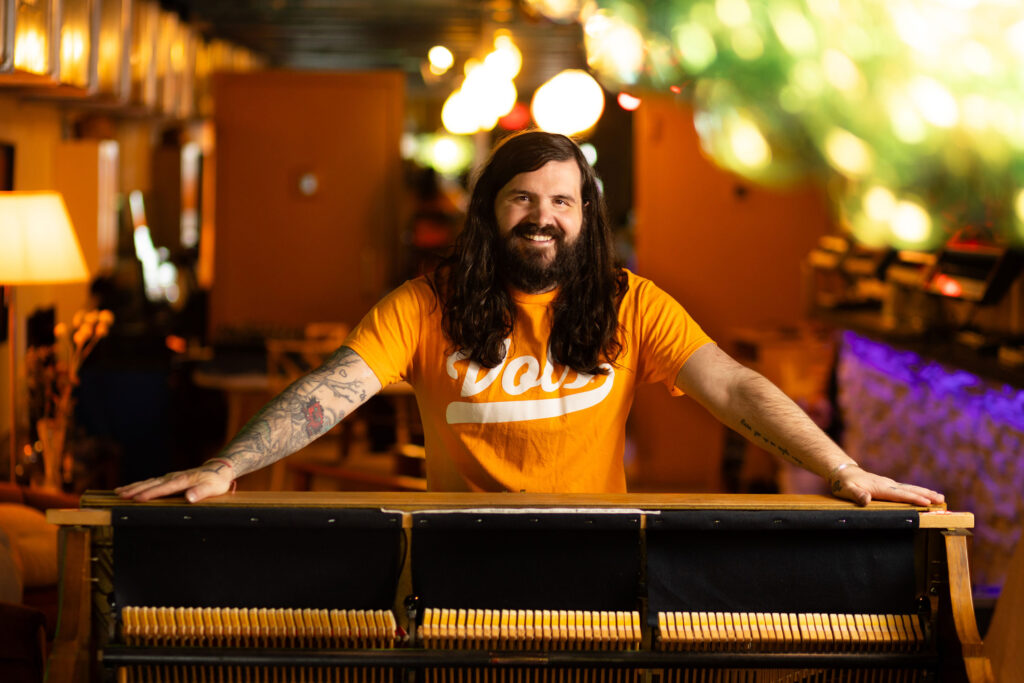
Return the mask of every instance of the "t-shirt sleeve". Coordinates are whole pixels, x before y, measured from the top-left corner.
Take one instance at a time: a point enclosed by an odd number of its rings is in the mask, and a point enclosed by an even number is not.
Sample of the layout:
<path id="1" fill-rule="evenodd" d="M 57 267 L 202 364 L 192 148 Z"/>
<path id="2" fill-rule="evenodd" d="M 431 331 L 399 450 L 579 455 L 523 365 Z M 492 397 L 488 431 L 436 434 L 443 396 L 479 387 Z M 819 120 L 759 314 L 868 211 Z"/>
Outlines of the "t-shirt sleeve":
<path id="1" fill-rule="evenodd" d="M 424 284 L 409 281 L 395 289 L 375 305 L 351 332 L 343 344 L 357 353 L 368 365 L 384 387 L 401 380 L 408 379 L 411 372 L 414 356 L 420 340 L 421 325 L 421 314 L 424 304 Z"/>
<path id="2" fill-rule="evenodd" d="M 646 383 L 663 383 L 672 395 L 679 396 L 684 393 L 675 386 L 675 379 L 685 363 L 698 348 L 714 341 L 706 334 L 681 304 L 650 281 L 642 280 L 638 284 L 635 324 L 639 330 L 640 348 L 640 381 Z"/>

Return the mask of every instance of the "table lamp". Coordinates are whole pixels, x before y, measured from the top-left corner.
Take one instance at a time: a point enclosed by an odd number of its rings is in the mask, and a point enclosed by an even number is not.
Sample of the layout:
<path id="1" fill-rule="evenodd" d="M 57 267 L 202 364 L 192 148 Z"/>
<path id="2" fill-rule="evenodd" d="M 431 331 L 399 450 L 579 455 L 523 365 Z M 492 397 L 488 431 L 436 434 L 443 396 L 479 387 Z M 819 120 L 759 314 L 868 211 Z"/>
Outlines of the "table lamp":
<path id="1" fill-rule="evenodd" d="M 16 435 L 16 343 L 17 337 L 14 286 L 30 284 L 52 284 L 88 281 L 89 276 L 83 254 L 61 194 L 54 191 L 12 191 L 0 193 L 0 282 L 5 288 L 8 314 L 10 452 L 10 481 L 14 483 L 17 458 Z"/>

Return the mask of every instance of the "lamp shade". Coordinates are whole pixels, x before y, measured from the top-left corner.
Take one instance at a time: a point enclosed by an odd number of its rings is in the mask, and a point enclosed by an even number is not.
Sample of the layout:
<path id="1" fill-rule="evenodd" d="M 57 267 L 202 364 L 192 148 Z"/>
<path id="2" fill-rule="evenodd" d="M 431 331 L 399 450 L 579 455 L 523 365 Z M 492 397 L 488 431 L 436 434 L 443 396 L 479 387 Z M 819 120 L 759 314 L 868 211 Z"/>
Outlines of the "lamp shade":
<path id="1" fill-rule="evenodd" d="M 82 251 L 61 194 L 53 191 L 19 192 L 0 192 L 0 284 L 9 285 L 64 283 L 86 281 L 89 277 Z"/>

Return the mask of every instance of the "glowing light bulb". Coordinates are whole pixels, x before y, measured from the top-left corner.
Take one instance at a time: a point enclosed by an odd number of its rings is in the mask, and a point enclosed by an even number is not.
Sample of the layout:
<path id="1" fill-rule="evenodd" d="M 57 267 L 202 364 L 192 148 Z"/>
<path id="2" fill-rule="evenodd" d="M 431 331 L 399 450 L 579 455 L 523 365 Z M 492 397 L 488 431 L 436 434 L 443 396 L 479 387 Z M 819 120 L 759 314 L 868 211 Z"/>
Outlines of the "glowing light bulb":
<path id="1" fill-rule="evenodd" d="M 866 88 L 866 82 L 857 66 L 846 54 L 834 49 L 827 49 L 824 54 L 822 62 L 825 78 L 837 89 L 852 95 L 858 95 L 864 92 Z"/>
<path id="2" fill-rule="evenodd" d="M 625 92 L 620 92 L 617 96 L 617 102 L 621 108 L 627 111 L 634 111 L 641 105 L 641 99 Z"/>
<path id="3" fill-rule="evenodd" d="M 825 151 L 832 165 L 839 170 L 849 176 L 863 176 L 871 170 L 873 165 L 873 154 L 871 150 L 861 139 L 845 130 L 835 128 L 828 133 L 825 140 Z"/>
<path id="4" fill-rule="evenodd" d="M 538 88 L 534 95 L 531 105 L 531 111 L 534 119 L 540 128 L 545 131 L 570 135 L 586 131 L 596 123 L 603 112 L 604 102 L 603 89 L 586 71 L 571 69 L 561 72 Z"/>
<path id="5" fill-rule="evenodd" d="M 901 96 L 894 96 L 888 103 L 889 116 L 893 132 L 898 139 L 909 144 L 919 143 L 926 139 L 928 130 L 925 123 L 911 103 Z"/>
<path id="6" fill-rule="evenodd" d="M 772 157 L 771 148 L 758 127 L 745 116 L 739 115 L 731 118 L 728 124 L 729 130 L 728 138 L 734 155 L 740 163 L 751 169 L 758 169 L 766 167 L 771 161 Z"/>
<path id="7" fill-rule="evenodd" d="M 730 27 L 739 27 L 751 21 L 752 16 L 750 7 L 746 0 L 716 0 L 715 5 L 715 12 L 723 24 Z"/>
<path id="8" fill-rule="evenodd" d="M 573 21 L 580 15 L 584 3 L 580 0 L 526 0 L 526 4 L 549 19 L 559 22 L 565 23 Z"/>
<path id="9" fill-rule="evenodd" d="M 454 64 L 454 56 L 450 50 L 446 47 L 441 45 L 435 45 L 428 52 L 428 58 L 430 65 L 431 71 L 437 75 L 440 75 L 448 71 Z"/>
<path id="10" fill-rule="evenodd" d="M 432 153 L 433 157 L 439 166 L 447 166 L 456 161 L 459 155 L 459 150 L 457 145 L 451 137 L 440 137 L 435 142 L 432 149 Z"/>
<path id="11" fill-rule="evenodd" d="M 730 42 L 733 50 L 740 58 L 748 61 L 752 61 L 761 57 L 764 52 L 764 45 L 762 40 L 756 29 L 749 26 L 742 26 L 734 31 Z"/>
<path id="12" fill-rule="evenodd" d="M 702 71 L 713 63 L 717 56 L 717 49 L 712 35 L 700 24 L 687 22 L 677 27 L 674 32 L 675 46 L 679 53 L 681 61 L 688 70 L 695 73 Z"/>
<path id="13" fill-rule="evenodd" d="M 813 27 L 803 13 L 785 3 L 774 3 L 770 9 L 770 19 L 776 34 L 786 50 L 795 56 L 802 56 L 812 54 L 817 48 L 817 37 Z"/>
<path id="14" fill-rule="evenodd" d="M 918 75 L 910 82 L 909 93 L 921 116 L 927 121 L 940 128 L 951 128 L 959 121 L 959 111 L 957 103 L 953 95 L 941 84 L 928 76 Z"/>
<path id="15" fill-rule="evenodd" d="M 892 192 L 884 187 L 878 186 L 874 186 L 865 193 L 863 201 L 864 209 L 866 213 L 872 220 L 880 222 L 887 222 L 891 216 L 896 207 L 896 199 Z"/>
<path id="16" fill-rule="evenodd" d="M 643 68 L 645 53 L 644 38 L 636 28 L 623 20 L 598 11 L 589 18 L 584 26 L 584 37 L 586 48 L 588 65 L 604 75 L 621 83 L 630 84 L 636 83 Z"/>
<path id="17" fill-rule="evenodd" d="M 915 202 L 907 200 L 901 200 L 896 205 L 889 220 L 893 234 L 900 239 L 910 244 L 921 245 L 927 242 L 930 235 L 932 222 L 930 216 L 924 208 Z"/>
<path id="18" fill-rule="evenodd" d="M 509 80 L 513 79 L 519 74 L 522 64 L 522 54 L 507 32 L 499 32 L 494 39 L 494 50 L 485 57 L 485 65 L 494 73 Z"/>
<path id="19" fill-rule="evenodd" d="M 460 89 L 452 92 L 446 100 L 442 108 L 441 117 L 444 128 L 454 134 L 468 135 L 479 131 L 478 120 L 474 113 L 471 100 Z"/>
<path id="20" fill-rule="evenodd" d="M 982 44 L 976 41 L 969 41 L 961 47 L 961 58 L 964 65 L 972 72 L 977 75 L 984 76 L 992 73 L 994 66 L 994 59 L 990 50 Z"/>
<path id="21" fill-rule="evenodd" d="M 469 95 L 474 104 L 474 108 L 487 120 L 494 118 L 488 129 L 493 128 L 498 118 L 508 113 L 515 104 L 517 97 L 517 91 L 512 80 L 501 75 L 494 73 L 489 65 L 485 64 L 470 73 L 466 78 L 461 88 L 463 92 Z"/>

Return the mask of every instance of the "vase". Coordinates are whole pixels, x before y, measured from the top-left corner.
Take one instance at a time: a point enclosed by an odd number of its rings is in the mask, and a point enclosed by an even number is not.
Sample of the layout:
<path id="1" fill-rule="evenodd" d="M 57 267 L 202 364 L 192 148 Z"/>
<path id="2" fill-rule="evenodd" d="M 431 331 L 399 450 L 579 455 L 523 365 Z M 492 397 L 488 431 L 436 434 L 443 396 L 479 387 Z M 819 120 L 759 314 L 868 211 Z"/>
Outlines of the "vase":
<path id="1" fill-rule="evenodd" d="M 44 474 L 42 488 L 49 490 L 58 491 L 62 489 L 62 470 L 67 428 L 67 420 L 63 418 L 42 418 L 37 421 L 37 432 L 41 446 Z"/>

